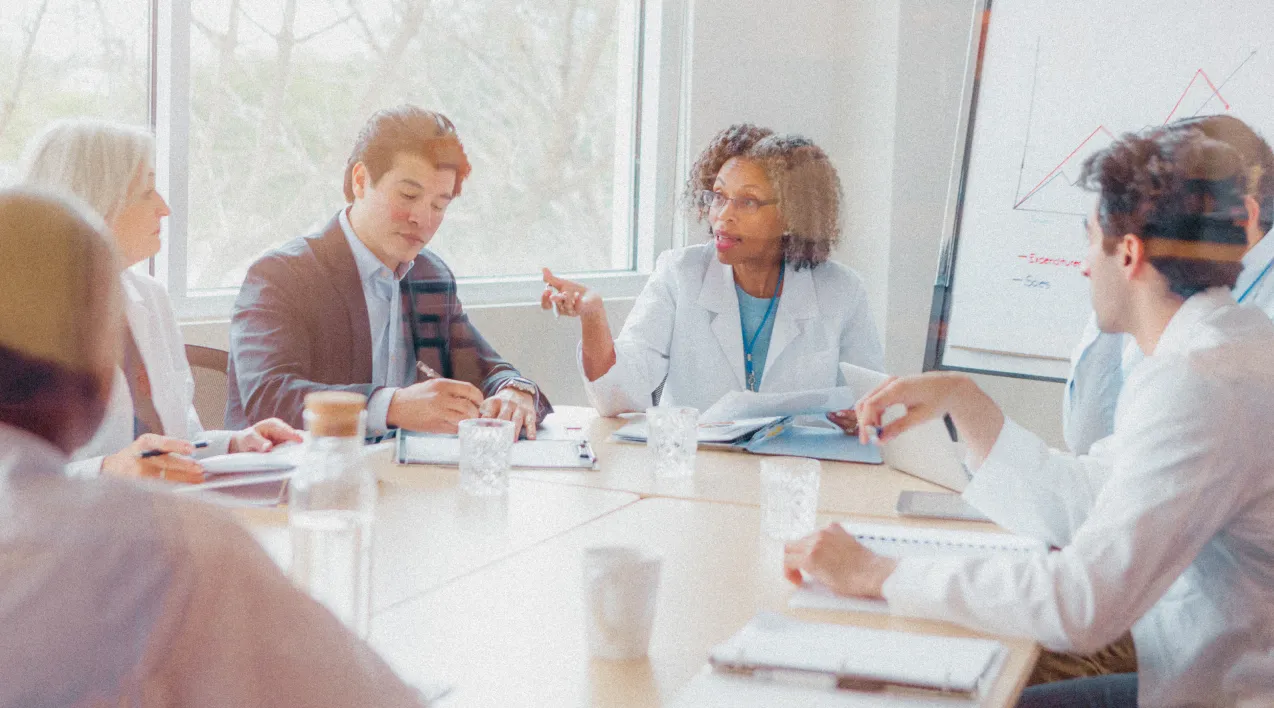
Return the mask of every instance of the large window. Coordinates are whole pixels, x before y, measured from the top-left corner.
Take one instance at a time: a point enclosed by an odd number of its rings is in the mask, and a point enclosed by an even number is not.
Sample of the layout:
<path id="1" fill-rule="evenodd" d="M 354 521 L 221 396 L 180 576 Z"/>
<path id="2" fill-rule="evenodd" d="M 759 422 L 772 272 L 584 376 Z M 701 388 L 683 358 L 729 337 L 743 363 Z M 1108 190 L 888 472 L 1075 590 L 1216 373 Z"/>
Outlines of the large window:
<path id="1" fill-rule="evenodd" d="M 26 142 L 53 119 L 91 115 L 145 126 L 149 114 L 151 1 L 147 0 L 5 0 L 0 3 L 0 185 L 17 180 L 21 154 Z"/>
<path id="2" fill-rule="evenodd" d="M 446 113 L 457 126 L 474 170 L 431 245 L 462 279 L 462 293 L 470 304 L 516 301 L 534 298 L 541 266 L 589 280 L 612 294 L 634 294 L 658 250 L 672 244 L 684 0 L 3 0 L 0 11 L 0 181 L 13 177 L 23 144 L 50 120 L 64 116 L 94 116 L 156 127 L 159 183 L 174 208 L 153 271 L 167 284 L 180 317 L 225 317 L 249 265 L 265 251 L 322 227 L 343 205 L 342 171 L 359 127 L 378 108 L 409 102 Z"/>
<path id="3" fill-rule="evenodd" d="M 635 54 L 631 40 L 637 21 L 636 0 L 196 0 L 192 3 L 190 148 L 187 286 L 190 291 L 238 287 L 250 262 L 267 248 L 321 227 L 344 202 L 340 179 L 357 130 L 376 108 L 407 102 L 442 111 L 456 123 L 475 169 L 462 197 L 455 202 L 432 245 L 460 276 L 534 275 L 543 265 L 569 272 L 626 270 L 632 267 L 631 188 Z"/>

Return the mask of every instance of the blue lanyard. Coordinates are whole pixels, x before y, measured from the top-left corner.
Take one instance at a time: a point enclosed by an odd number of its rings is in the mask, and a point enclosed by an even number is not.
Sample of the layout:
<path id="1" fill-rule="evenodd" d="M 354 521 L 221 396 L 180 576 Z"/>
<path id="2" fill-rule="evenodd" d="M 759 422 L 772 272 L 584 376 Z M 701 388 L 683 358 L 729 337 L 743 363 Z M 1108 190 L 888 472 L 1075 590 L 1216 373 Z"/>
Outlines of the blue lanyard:
<path id="1" fill-rule="evenodd" d="M 1236 300 L 1238 303 L 1242 303 L 1256 286 L 1270 270 L 1273 265 L 1274 267 L 1274 258 L 1272 258 L 1266 265 L 1253 281 Z"/>
<path id="2" fill-rule="evenodd" d="M 745 338 L 744 342 L 745 356 L 746 384 L 748 391 L 758 391 L 759 387 L 756 381 L 752 356 L 753 347 L 775 309 L 782 287 L 785 271 L 785 261 L 781 261 L 779 277 L 774 293 L 771 298 L 765 314 L 760 324 L 749 341 Z"/>

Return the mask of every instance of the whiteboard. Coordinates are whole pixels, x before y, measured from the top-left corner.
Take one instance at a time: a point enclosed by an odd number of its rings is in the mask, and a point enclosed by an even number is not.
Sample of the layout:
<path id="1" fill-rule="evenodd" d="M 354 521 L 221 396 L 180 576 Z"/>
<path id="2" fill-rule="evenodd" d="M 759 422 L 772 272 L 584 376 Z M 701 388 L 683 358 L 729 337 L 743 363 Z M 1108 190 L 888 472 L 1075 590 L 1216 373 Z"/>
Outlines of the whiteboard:
<path id="1" fill-rule="evenodd" d="M 1083 223 L 1097 196 L 1075 185 L 1085 159 L 1121 134 L 1195 115 L 1230 113 L 1272 137 L 1274 129 L 1274 0 L 981 0 L 970 44 L 963 110 L 947 205 L 947 227 L 935 290 L 926 369 L 957 369 L 1062 381 L 1068 372 L 1068 359 L 1091 312 L 1087 279 L 1082 275 L 1086 241 Z"/>

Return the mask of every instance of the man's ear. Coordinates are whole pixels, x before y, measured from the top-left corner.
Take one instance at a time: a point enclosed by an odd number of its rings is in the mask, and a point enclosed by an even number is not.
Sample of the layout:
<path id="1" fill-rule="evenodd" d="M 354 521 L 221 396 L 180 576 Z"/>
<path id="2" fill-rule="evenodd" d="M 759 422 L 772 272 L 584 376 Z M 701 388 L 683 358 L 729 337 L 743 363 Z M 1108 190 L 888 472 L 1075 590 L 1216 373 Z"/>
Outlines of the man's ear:
<path id="1" fill-rule="evenodd" d="M 356 199 L 362 199 L 365 195 L 369 178 L 370 177 L 365 163 L 359 161 L 353 167 L 351 173 L 351 185 L 353 193 Z"/>
<path id="2" fill-rule="evenodd" d="M 1260 206 L 1258 201 L 1250 195 L 1244 197 L 1244 204 L 1246 212 L 1246 219 L 1245 228 L 1248 246 L 1250 248 L 1256 244 L 1264 235 L 1260 227 Z"/>
<path id="3" fill-rule="evenodd" d="M 1146 256 L 1145 243 L 1139 236 L 1130 233 L 1124 235 L 1118 247 L 1118 254 L 1121 259 L 1121 265 L 1129 278 L 1134 277 L 1147 262 Z"/>

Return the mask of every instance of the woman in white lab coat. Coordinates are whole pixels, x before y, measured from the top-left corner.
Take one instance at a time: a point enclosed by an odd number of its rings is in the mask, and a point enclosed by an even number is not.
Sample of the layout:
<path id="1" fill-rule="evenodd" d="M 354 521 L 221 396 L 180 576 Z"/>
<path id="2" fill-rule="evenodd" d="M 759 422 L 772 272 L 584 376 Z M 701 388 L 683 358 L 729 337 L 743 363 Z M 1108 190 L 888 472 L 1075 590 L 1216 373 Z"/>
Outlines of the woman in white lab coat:
<path id="1" fill-rule="evenodd" d="M 841 233 L 839 179 L 826 154 L 809 140 L 743 124 L 720 131 L 695 162 L 685 190 L 695 216 L 708 224 L 711 241 L 661 253 L 618 338 L 612 339 L 602 299 L 594 290 L 544 271 L 546 286 L 541 307 L 581 318 L 582 338 L 579 361 L 590 403 L 604 416 L 647 408 L 662 385 L 661 403 L 707 408 L 729 391 L 790 392 L 832 387 L 842 383 L 837 363 L 844 361 L 877 370 L 883 369 L 883 355 L 860 276 L 828 258 Z"/>
<path id="2" fill-rule="evenodd" d="M 273 444 L 301 439 L 295 430 L 274 418 L 240 431 L 204 431 L 193 405 L 194 386 L 181 335 L 165 290 L 157 280 L 130 268 L 156 254 L 160 247 L 161 220 L 171 212 L 155 187 L 154 140 L 150 134 L 138 128 L 98 121 L 58 121 L 30 143 L 24 163 L 26 183 L 76 196 L 101 217 L 115 241 L 125 267 L 121 274 L 128 331 L 126 364 L 117 370 L 107 413 L 94 439 L 75 453 L 67 472 L 78 476 L 107 475 L 160 478 L 195 483 L 203 478 L 197 458 L 230 452 L 268 450 Z M 147 450 L 158 450 L 168 454 L 141 457 Z M 196 450 L 193 441 L 205 441 L 207 446 Z"/>

